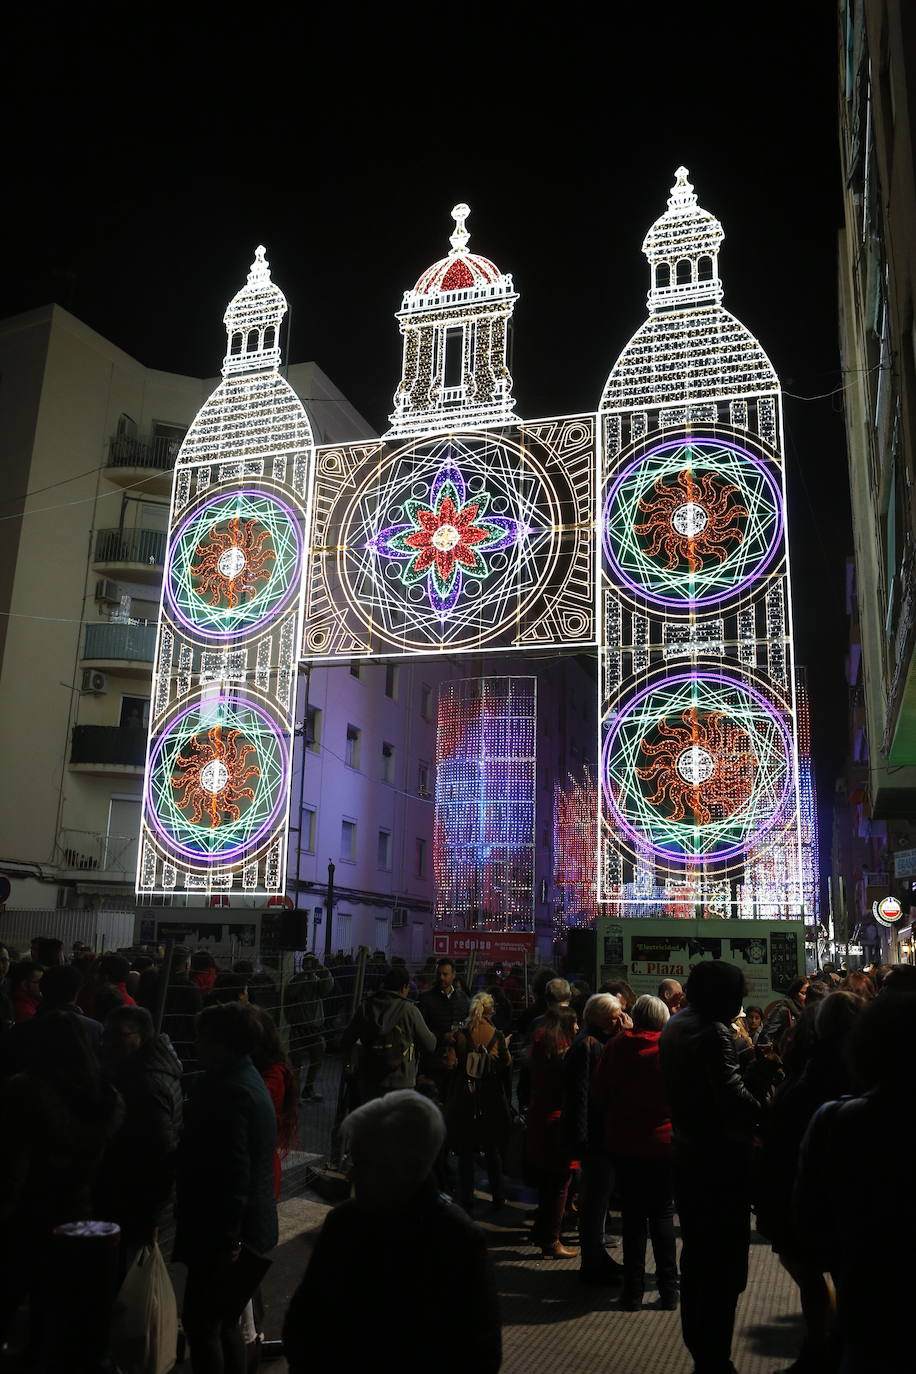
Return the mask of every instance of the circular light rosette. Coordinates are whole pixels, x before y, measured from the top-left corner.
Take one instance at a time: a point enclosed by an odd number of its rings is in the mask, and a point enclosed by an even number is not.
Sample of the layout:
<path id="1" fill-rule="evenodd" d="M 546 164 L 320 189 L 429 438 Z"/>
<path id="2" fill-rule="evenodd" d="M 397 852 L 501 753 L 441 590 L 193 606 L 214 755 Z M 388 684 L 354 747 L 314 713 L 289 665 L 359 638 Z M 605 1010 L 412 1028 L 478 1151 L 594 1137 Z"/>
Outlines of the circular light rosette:
<path id="1" fill-rule="evenodd" d="M 275 496 L 256 490 L 233 490 L 210 498 L 183 521 L 172 538 L 166 560 L 165 581 L 166 604 L 177 622 L 194 635 L 230 640 L 254 633 L 288 606 L 298 590 L 303 538 L 295 511 Z"/>
<path id="2" fill-rule="evenodd" d="M 147 815 L 157 836 L 169 851 L 186 860 L 228 864 L 252 853 L 272 834 L 285 805 L 289 753 L 283 732 L 264 707 L 233 695 L 197 702 L 174 717 L 152 745 L 147 772 Z"/>
<path id="3" fill-rule="evenodd" d="M 479 433 L 452 434 L 408 443 L 387 456 L 370 471 L 342 514 L 337 564 L 343 592 L 358 619 L 404 649 L 485 644 L 522 617 L 552 575 L 559 553 L 562 504 L 550 478 L 536 457 L 503 435 Z"/>
<path id="4" fill-rule="evenodd" d="M 762 694 L 736 679 L 709 671 L 668 676 L 643 689 L 617 712 L 606 735 L 602 755 L 603 789 L 613 824 L 628 836 L 639 851 L 648 851 L 666 860 L 697 865 L 734 859 L 751 848 L 784 816 L 793 778 L 789 732 L 777 709 Z"/>
<path id="5" fill-rule="evenodd" d="M 611 485 L 604 504 L 602 529 L 605 554 L 613 579 L 638 597 L 668 608 L 689 609 L 713 605 L 742 592 L 766 570 L 780 545 L 783 527 L 781 490 L 767 463 L 748 449 L 722 439 L 681 437 L 654 446 L 626 466 Z"/>

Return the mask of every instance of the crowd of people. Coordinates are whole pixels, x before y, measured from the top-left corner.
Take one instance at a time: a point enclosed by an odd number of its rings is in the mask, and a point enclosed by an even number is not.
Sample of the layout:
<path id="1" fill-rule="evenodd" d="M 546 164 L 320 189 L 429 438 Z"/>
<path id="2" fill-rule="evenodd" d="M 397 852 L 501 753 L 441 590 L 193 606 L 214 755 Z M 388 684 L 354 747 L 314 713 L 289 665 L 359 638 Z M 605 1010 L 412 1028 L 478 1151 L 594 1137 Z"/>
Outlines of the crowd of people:
<path id="1" fill-rule="evenodd" d="M 905 1146 L 916 1105 L 909 1055 L 916 1038 L 916 969 L 906 966 L 798 978 L 771 1007 L 747 1006 L 743 973 L 727 962 L 700 962 L 683 987 L 671 978 L 641 997 L 622 979 L 598 988 L 542 968 L 528 992 L 519 970 L 485 969 L 470 987 L 452 959 L 433 960 L 413 976 L 402 961 L 369 960 L 363 998 L 354 1009 L 348 961 L 326 968 L 311 954 L 284 987 L 244 962 L 221 971 L 208 951 L 174 950 L 163 966 L 152 953 L 65 953 L 59 941 L 37 939 L 25 957 L 0 945 L 0 1065 L 5 1121 L 0 1137 L 0 1347 L 16 1332 L 34 1368 L 55 1368 L 55 1293 L 48 1279 L 55 1230 L 65 1223 L 97 1217 L 120 1227 L 120 1276 L 174 1214 L 174 1259 L 187 1267 L 182 1316 L 194 1374 L 238 1374 L 256 1364 L 265 1314 L 255 1277 L 238 1303 L 240 1274 L 276 1245 L 282 1157 L 296 1144 L 300 1113 L 320 1098 L 319 1072 L 331 1038 L 344 1057 L 341 1142 L 354 1196 L 329 1214 L 284 1322 L 284 1346 L 292 1374 L 330 1358 L 347 1368 L 372 1355 L 378 1333 L 409 1300 L 412 1329 L 432 1345 L 448 1324 L 459 1283 L 466 1339 L 437 1350 L 441 1369 L 499 1370 L 501 1359 L 499 1304 L 484 1231 L 471 1220 L 483 1205 L 497 1225 L 529 1226 L 523 1241 L 545 1260 L 577 1260 L 578 1279 L 626 1313 L 653 1304 L 676 1310 L 697 1374 L 729 1372 L 737 1301 L 747 1282 L 752 1219 L 798 1287 L 806 1337 L 793 1371 L 898 1369 L 906 1310 L 873 1306 L 876 1258 L 897 1273 L 914 1208 L 905 1193 L 890 1236 L 875 1206 L 850 1227 L 846 1208 L 874 1160 L 884 1167 Z M 361 1304 L 361 1320 L 344 1330 L 323 1320 L 344 1282 Z M 534 1188 L 537 1205 L 527 1214 L 516 1203 Z M 332 994 L 353 1014 L 327 1015 Z M 650 1241 L 655 1285 L 646 1273 Z"/>

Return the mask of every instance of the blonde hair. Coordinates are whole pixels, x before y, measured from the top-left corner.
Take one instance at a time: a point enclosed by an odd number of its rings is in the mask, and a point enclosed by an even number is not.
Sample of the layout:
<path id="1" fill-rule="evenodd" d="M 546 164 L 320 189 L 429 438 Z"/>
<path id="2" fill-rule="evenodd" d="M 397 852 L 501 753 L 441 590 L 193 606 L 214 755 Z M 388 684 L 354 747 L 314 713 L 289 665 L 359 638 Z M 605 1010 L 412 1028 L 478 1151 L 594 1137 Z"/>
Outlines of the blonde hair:
<path id="1" fill-rule="evenodd" d="M 471 1002 L 467 1022 L 468 1028 L 473 1031 L 485 1020 L 489 1020 L 493 1015 L 495 1008 L 494 999 L 487 993 L 483 992 L 475 995 Z"/>

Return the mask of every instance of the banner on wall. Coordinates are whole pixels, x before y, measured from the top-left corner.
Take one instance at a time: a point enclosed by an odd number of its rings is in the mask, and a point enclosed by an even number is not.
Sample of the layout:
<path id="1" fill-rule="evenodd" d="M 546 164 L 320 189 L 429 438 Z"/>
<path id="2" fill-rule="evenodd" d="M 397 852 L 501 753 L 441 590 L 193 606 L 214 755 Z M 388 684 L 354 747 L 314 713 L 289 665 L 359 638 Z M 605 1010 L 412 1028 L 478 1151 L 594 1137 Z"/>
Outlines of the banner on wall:
<path id="1" fill-rule="evenodd" d="M 434 934 L 433 939 L 433 952 L 436 957 L 467 957 L 473 952 L 490 962 L 508 961 L 517 962 L 522 961 L 526 955 L 531 956 L 534 951 L 534 934 L 521 932 L 450 931 Z"/>

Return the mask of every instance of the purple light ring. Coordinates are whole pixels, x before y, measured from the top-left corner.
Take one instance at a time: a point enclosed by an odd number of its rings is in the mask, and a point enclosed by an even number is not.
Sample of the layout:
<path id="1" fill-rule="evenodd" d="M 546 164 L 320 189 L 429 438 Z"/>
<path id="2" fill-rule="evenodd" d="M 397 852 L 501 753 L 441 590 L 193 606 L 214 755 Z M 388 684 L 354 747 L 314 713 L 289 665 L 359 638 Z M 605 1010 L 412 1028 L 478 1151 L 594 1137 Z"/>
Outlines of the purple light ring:
<path id="1" fill-rule="evenodd" d="M 169 543 L 164 574 L 165 599 L 173 616 L 190 634 L 204 637 L 209 640 L 233 640 L 258 633 L 265 624 L 279 616 L 287 607 L 297 592 L 299 578 L 297 574 L 301 572 L 303 543 L 299 520 L 294 509 L 270 492 L 251 488 L 217 494 L 208 498 L 186 517 Z M 296 545 L 296 572 L 290 579 L 288 588 L 276 605 L 257 620 L 231 631 L 206 628 L 189 619 L 179 607 L 173 595 L 171 575 L 176 551 L 189 526 L 211 506 L 234 498 L 243 497 L 265 499 L 280 508 L 287 517 Z"/>
<path id="2" fill-rule="evenodd" d="M 250 840 L 218 855 L 209 855 L 182 845 L 168 835 L 161 822 L 153 800 L 151 787 L 153 774 L 165 745 L 173 735 L 176 727 L 190 715 L 201 710 L 203 702 L 200 698 L 173 718 L 161 733 L 150 753 L 144 784 L 144 801 L 146 814 L 162 842 L 173 852 L 178 852 L 185 858 L 209 864 L 232 862 L 242 854 L 254 850 L 276 823 L 285 800 L 285 783 L 289 775 L 287 742 L 282 731 L 264 708 L 250 699 L 236 696 L 228 696 L 218 699 L 235 708 L 240 707 L 250 710 L 269 726 L 278 745 L 284 782 L 269 816 Z"/>
<path id="3" fill-rule="evenodd" d="M 602 514 L 602 543 L 604 554 L 613 571 L 632 593 L 655 604 L 677 608 L 715 605 L 738 595 L 762 576 L 772 561 L 783 535 L 784 517 L 782 494 L 764 459 L 730 441 L 702 436 L 692 436 L 688 439 L 683 438 L 666 441 L 645 451 L 619 475 L 604 502 Z M 634 581 L 620 564 L 609 538 L 607 513 L 615 500 L 621 487 L 635 470 L 649 458 L 686 444 L 711 445 L 729 450 L 752 463 L 760 471 L 772 494 L 777 518 L 769 547 L 751 573 L 732 587 L 701 597 L 667 597 L 651 591 Z"/>
<path id="4" fill-rule="evenodd" d="M 614 728 L 607 733 L 602 750 L 602 789 L 607 803 L 620 827 L 638 845 L 663 858 L 695 865 L 725 861 L 738 857 L 763 838 L 780 820 L 790 791 L 791 779 L 792 744 L 787 727 L 765 696 L 754 688 L 724 674 L 705 672 L 679 674 L 655 680 L 627 702 L 627 712 L 650 694 L 669 685 L 695 681 L 717 682 L 747 694 L 761 706 L 782 737 L 787 768 L 781 796 L 769 820 L 759 827 L 751 839 L 728 850 L 699 855 L 681 853 L 653 844 L 637 831 L 621 813 L 612 792 L 608 786 L 608 759 L 617 736 L 626 718 L 620 715 Z"/>

